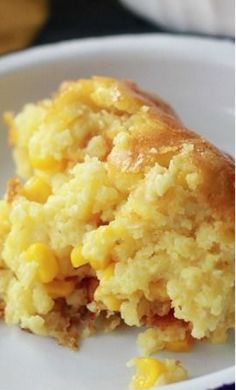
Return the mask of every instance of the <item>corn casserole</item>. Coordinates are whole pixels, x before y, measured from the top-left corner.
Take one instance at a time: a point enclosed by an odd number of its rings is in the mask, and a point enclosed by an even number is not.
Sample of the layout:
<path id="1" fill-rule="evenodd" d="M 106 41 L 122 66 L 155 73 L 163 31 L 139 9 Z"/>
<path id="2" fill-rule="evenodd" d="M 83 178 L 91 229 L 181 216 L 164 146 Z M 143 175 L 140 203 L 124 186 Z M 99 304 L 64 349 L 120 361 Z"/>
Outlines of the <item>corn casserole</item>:
<path id="1" fill-rule="evenodd" d="M 9 128 L 9 141 L 12 145 L 18 175 L 9 180 L 4 198 L 0 203 L 0 296 L 1 314 L 7 324 L 15 324 L 36 334 L 54 337 L 59 343 L 72 348 L 77 348 L 81 339 L 97 331 L 111 331 L 121 324 L 147 328 L 138 336 L 138 344 L 144 355 L 131 361 L 142 371 L 133 378 L 133 389 L 144 389 L 156 383 L 161 384 L 184 379 L 187 373 L 178 362 L 171 360 L 161 362 L 148 356 L 162 349 L 181 352 L 190 350 L 195 341 L 225 342 L 229 329 L 234 326 L 234 166 L 231 160 L 199 135 L 185 128 L 170 106 L 158 97 L 142 91 L 133 83 L 102 77 L 94 77 L 90 79 L 64 82 L 57 93 L 50 99 L 26 105 L 19 114 L 8 112 L 3 115 Z"/>

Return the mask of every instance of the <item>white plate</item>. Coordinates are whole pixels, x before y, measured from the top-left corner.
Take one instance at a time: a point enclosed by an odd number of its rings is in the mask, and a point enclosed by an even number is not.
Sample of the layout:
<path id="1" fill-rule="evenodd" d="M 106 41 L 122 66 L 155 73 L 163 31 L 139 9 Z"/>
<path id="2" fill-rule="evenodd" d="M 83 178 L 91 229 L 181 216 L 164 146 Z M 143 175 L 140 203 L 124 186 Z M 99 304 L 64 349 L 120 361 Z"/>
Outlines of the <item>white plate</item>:
<path id="1" fill-rule="evenodd" d="M 235 0 L 229 0 L 224 1 L 220 0 L 168 0 L 121 0 L 122 3 L 139 15 L 146 18 L 155 23 L 168 29 L 185 32 L 196 32 L 204 34 L 224 35 L 233 37 L 235 34 L 235 20 L 234 16 Z"/>
<path id="2" fill-rule="evenodd" d="M 135 80 L 144 88 L 157 92 L 174 106 L 186 125 L 198 131 L 222 149 L 232 154 L 234 153 L 234 46 L 231 42 L 193 38 L 150 35 L 138 35 L 75 41 L 46 46 L 14 54 L 0 59 L 0 112 L 19 109 L 25 102 L 32 101 L 45 97 L 57 88 L 58 84 L 63 80 L 89 76 L 93 74 L 106 75 Z M 1 324 L 0 329 L 0 390 L 64 390 L 68 389 L 83 390 L 126 390 L 133 370 L 126 368 L 125 364 L 132 357 L 138 354 L 135 342 L 137 331 L 132 329 L 107 335 L 94 336 L 84 341 L 78 353 L 60 347 L 52 340 L 31 335 L 13 327 L 8 328 Z M 161 353 L 160 356 L 178 357 L 189 371 L 191 379 L 186 382 L 166 386 L 165 389 L 188 390 L 213 388 L 234 381 L 234 344 L 232 339 L 225 345 L 196 345 L 193 352 L 185 354 Z M 8 150 L 5 131 L 0 131 L 0 190 L 3 191 L 6 178 L 13 172 L 9 148 Z"/>

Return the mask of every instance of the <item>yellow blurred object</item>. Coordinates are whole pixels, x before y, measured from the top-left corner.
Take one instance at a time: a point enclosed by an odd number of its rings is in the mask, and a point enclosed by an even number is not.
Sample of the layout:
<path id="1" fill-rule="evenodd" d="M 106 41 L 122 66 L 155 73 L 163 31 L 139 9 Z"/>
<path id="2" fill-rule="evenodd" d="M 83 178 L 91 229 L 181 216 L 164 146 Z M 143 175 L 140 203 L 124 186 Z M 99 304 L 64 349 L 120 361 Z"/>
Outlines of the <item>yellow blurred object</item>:
<path id="1" fill-rule="evenodd" d="M 82 254 L 82 247 L 80 246 L 74 247 L 71 253 L 71 262 L 73 267 L 76 268 L 77 268 L 88 263 L 88 260 L 85 259 Z"/>
<path id="2" fill-rule="evenodd" d="M 39 177 L 35 176 L 34 176 L 28 180 L 24 186 L 22 190 L 22 193 L 28 200 L 33 201 L 40 203 L 45 203 L 47 199 L 51 193 L 51 188 L 49 184 L 43 179 Z"/>
<path id="3" fill-rule="evenodd" d="M 191 350 L 193 344 L 193 340 L 191 336 L 187 336 L 184 340 L 180 340 L 176 341 L 168 342 L 165 344 L 165 349 L 166 349 L 173 352 L 187 352 Z"/>
<path id="4" fill-rule="evenodd" d="M 40 29 L 46 21 L 48 16 L 48 4 L 47 0 L 0 0 L 0 13 L 1 17 L 0 30 L 0 52 L 1 54 L 20 49 L 30 44 Z"/>
<path id="5" fill-rule="evenodd" d="M 165 370 L 165 366 L 163 363 L 156 359 L 152 358 L 136 358 L 135 357 L 134 362 L 137 368 L 137 373 L 133 376 L 132 381 L 132 388 L 136 390 L 140 390 L 147 389 L 154 385 L 155 383 Z"/>
<path id="6" fill-rule="evenodd" d="M 58 265 L 57 260 L 52 249 L 48 245 L 41 243 L 35 243 L 30 246 L 24 253 L 24 259 L 29 262 L 32 261 L 36 262 L 38 266 L 37 273 L 38 278 L 40 282 L 44 283 L 48 283 L 52 281 L 58 273 L 59 269 Z"/>
<path id="7" fill-rule="evenodd" d="M 53 281 L 45 285 L 46 290 L 49 295 L 54 299 L 62 297 L 68 297 L 73 291 L 75 287 L 75 282 L 72 280 L 67 280 L 63 281 Z"/>

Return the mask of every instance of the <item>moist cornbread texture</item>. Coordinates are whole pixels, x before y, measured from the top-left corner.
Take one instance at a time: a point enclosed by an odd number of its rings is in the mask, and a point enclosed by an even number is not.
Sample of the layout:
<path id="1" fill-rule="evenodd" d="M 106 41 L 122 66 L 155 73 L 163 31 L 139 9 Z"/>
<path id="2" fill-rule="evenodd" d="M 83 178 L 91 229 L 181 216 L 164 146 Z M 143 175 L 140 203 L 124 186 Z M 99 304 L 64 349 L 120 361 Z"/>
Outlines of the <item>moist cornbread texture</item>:
<path id="1" fill-rule="evenodd" d="M 2 314 L 7 324 L 16 324 L 35 333 L 55 337 L 59 342 L 75 348 L 81 336 L 85 336 L 98 329 L 112 330 L 120 324 L 148 327 L 139 337 L 138 343 L 146 355 L 163 348 L 173 351 L 188 351 L 195 340 L 225 341 L 228 331 L 234 324 L 233 284 L 234 234 L 234 169 L 232 161 L 197 134 L 185 128 L 169 106 L 160 99 L 138 90 L 135 84 L 102 77 L 93 77 L 92 79 L 66 82 L 52 98 L 35 104 L 27 104 L 19 114 L 5 113 L 5 119 L 9 127 L 9 140 L 13 146 L 18 175 L 21 179 L 14 178 L 9 182 L 5 197 L 0 204 L 0 295 L 2 302 Z"/>

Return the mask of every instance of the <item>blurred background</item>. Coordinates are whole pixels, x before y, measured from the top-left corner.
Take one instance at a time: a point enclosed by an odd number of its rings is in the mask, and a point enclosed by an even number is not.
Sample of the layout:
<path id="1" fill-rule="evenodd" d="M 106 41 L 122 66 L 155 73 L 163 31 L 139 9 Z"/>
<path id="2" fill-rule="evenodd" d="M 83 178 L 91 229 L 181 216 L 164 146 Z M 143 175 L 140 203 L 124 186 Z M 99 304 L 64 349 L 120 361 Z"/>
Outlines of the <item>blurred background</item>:
<path id="1" fill-rule="evenodd" d="M 234 39 L 234 0 L 0 0 L 0 55 L 32 46 L 71 39 L 119 34 L 134 33 L 166 32 L 171 33 L 187 33 L 222 37 Z"/>

